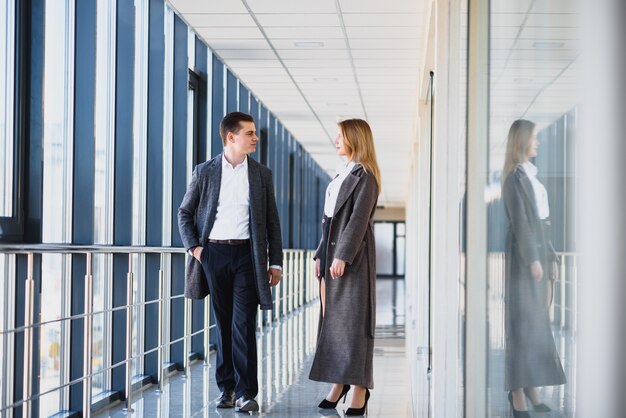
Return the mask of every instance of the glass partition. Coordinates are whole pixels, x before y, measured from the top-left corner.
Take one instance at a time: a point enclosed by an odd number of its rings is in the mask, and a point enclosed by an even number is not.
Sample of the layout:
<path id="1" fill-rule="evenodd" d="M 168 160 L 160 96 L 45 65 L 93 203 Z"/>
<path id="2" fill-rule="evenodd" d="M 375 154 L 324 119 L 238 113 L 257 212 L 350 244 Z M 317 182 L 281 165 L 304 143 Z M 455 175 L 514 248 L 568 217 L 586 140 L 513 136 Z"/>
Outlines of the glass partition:
<path id="1" fill-rule="evenodd" d="M 0 134 L 4 139 L 0 145 L 0 182 L 0 217 L 13 216 L 12 210 L 13 200 L 13 162 L 14 154 L 13 127 L 14 69 L 15 25 L 15 17 L 14 2 L 7 1 L 0 8 Z"/>
<path id="2" fill-rule="evenodd" d="M 488 355 L 488 417 L 510 416 L 513 411 L 552 412 L 553 416 L 576 417 L 575 397 L 576 381 L 574 368 L 577 345 L 576 295 L 577 287 L 573 197 L 576 177 L 575 159 L 577 144 L 578 108 L 580 97 L 577 72 L 579 52 L 576 2 L 540 2 L 517 0 L 491 2 L 489 39 L 490 45 L 488 178 L 485 193 L 488 217 L 487 251 Z"/>

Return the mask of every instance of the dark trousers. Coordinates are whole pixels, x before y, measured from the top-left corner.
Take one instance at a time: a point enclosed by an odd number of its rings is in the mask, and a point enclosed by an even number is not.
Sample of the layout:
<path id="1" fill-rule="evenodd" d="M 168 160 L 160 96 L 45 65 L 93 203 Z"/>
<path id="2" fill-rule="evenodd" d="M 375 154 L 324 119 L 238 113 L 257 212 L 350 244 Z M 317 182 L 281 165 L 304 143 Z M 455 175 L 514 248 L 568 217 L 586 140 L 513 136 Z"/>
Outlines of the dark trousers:
<path id="1" fill-rule="evenodd" d="M 250 244 L 234 245 L 206 243 L 202 255 L 202 262 L 208 281 L 211 299 L 211 306 L 215 316 L 217 328 L 216 355 L 216 382 L 221 392 L 233 390 L 237 398 L 245 394 L 255 398 L 258 392 L 256 333 L 256 316 L 259 302 L 256 289 Z"/>

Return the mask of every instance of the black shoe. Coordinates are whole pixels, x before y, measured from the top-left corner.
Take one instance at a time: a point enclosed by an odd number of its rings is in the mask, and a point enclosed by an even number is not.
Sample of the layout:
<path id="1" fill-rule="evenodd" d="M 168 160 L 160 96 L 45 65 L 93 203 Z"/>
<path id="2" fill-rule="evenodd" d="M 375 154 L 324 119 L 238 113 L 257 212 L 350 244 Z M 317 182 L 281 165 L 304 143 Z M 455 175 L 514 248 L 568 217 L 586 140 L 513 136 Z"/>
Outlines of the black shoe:
<path id="1" fill-rule="evenodd" d="M 531 403 L 535 412 L 549 412 L 552 410 L 544 403 L 540 403 L 535 405 L 527 392 L 527 388 L 524 388 L 524 393 Z"/>
<path id="2" fill-rule="evenodd" d="M 326 399 L 322 400 L 318 406 L 318 407 L 322 409 L 335 409 L 340 399 L 343 397 L 343 401 L 345 404 L 347 394 L 351 388 L 350 385 L 346 385 L 344 384 L 342 391 L 337 400 L 333 402 L 334 401 L 329 401 Z"/>
<path id="3" fill-rule="evenodd" d="M 235 411 L 240 412 L 259 412 L 259 406 L 256 400 L 252 396 L 244 395 L 237 399 L 235 406 Z"/>
<path id="4" fill-rule="evenodd" d="M 367 406 L 369 398 L 370 398 L 370 393 L 369 389 L 366 389 L 365 402 L 362 408 L 348 408 L 345 413 L 346 416 L 360 416 L 365 414 L 367 410 Z"/>
<path id="5" fill-rule="evenodd" d="M 516 418 L 530 418 L 530 415 L 528 411 L 519 411 L 515 409 L 513 405 L 512 394 L 510 391 L 508 394 L 508 399 L 513 412 L 513 417 Z"/>
<path id="6" fill-rule="evenodd" d="M 235 395 L 233 391 L 225 391 L 223 392 L 222 392 L 220 397 L 216 405 L 217 408 L 233 408 L 235 405 Z"/>

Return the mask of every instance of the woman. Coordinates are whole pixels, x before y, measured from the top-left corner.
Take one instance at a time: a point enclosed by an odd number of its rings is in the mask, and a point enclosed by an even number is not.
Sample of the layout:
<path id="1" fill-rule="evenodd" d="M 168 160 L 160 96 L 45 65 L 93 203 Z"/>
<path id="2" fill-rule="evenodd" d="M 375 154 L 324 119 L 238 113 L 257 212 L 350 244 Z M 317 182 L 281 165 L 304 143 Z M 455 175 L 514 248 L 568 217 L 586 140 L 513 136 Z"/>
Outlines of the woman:
<path id="1" fill-rule="evenodd" d="M 546 189 L 537 178 L 537 169 L 529 160 L 537 155 L 538 142 L 536 136 L 534 123 L 526 120 L 517 120 L 512 125 L 509 132 L 502 181 L 503 187 L 502 192 L 508 223 L 506 243 L 505 303 L 506 329 L 505 386 L 509 393 L 509 400 L 515 417 L 530 417 L 527 409 L 525 395 L 529 398 L 535 411 L 542 412 L 550 411 L 549 407 L 542 403 L 536 387 L 564 384 L 566 380 L 550 327 L 549 308 L 552 301 L 553 282 L 557 277 L 557 258 L 549 237 L 549 207 Z"/>
<path id="2" fill-rule="evenodd" d="M 381 187 L 380 173 L 376 160 L 372 133 L 368 123 L 359 119 L 350 119 L 339 123 L 339 130 L 335 143 L 338 155 L 347 157 L 347 162 L 339 167 L 337 176 L 327 187 L 322 224 L 322 238 L 315 255 L 315 274 L 320 284 L 321 309 L 316 352 L 309 378 L 316 381 L 334 383 L 325 399 L 318 406 L 324 409 L 335 408 L 340 398 L 344 399 L 351 386 L 355 386 L 350 408 L 346 411 L 346 415 L 364 415 L 373 384 L 373 359 L 375 324 L 375 246 L 372 221 Z"/>

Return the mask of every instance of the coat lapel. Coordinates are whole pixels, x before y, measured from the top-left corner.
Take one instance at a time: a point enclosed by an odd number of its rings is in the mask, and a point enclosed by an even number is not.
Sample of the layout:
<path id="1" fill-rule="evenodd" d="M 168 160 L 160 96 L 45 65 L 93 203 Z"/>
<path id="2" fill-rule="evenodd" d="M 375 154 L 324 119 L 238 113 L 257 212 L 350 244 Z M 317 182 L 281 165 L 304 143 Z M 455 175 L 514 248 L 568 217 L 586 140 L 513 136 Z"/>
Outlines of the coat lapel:
<path id="1" fill-rule="evenodd" d="M 256 220 L 257 214 L 260 213 L 260 209 L 262 196 L 262 183 L 258 166 L 252 158 L 248 158 L 248 175 L 249 187 L 250 209 L 250 225 L 254 225 Z"/>
<path id="2" fill-rule="evenodd" d="M 523 191 L 527 198 L 531 203 L 532 209 L 534 214 L 537 219 L 539 218 L 537 206 L 534 191 L 530 179 L 524 171 L 524 175 L 521 180 L 521 183 Z"/>
<path id="3" fill-rule="evenodd" d="M 361 177 L 356 176 L 353 170 L 344 180 L 341 186 L 338 194 L 333 216 L 334 217 L 345 203 L 353 192 Z"/>
<path id="4" fill-rule="evenodd" d="M 214 161 L 209 168 L 207 173 L 208 179 L 208 189 L 207 193 L 208 203 L 208 216 L 206 217 L 203 230 L 206 236 L 202 237 L 204 241 L 208 236 L 215 220 L 218 204 L 221 185 L 222 165 L 222 154 L 220 154 L 212 160 Z"/>
<path id="5" fill-rule="evenodd" d="M 217 208 L 219 197 L 221 185 L 222 165 L 222 154 L 220 154 L 213 165 L 209 171 L 209 198 L 211 207 Z"/>

